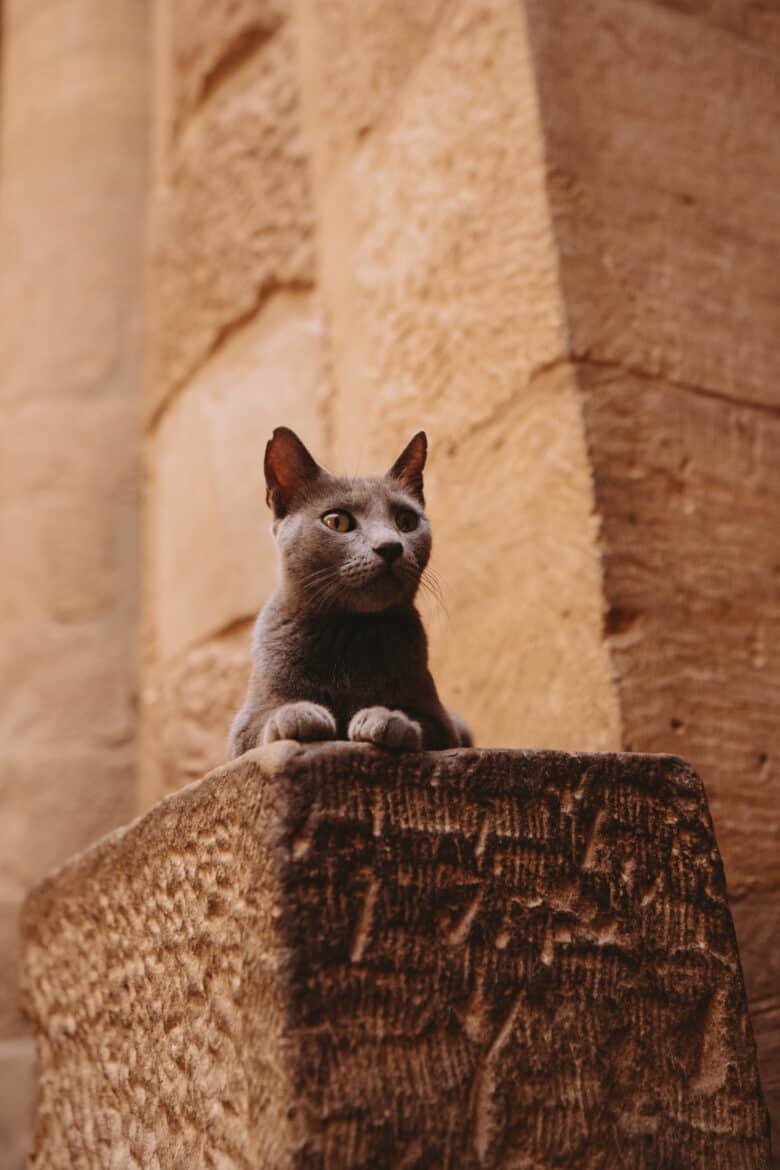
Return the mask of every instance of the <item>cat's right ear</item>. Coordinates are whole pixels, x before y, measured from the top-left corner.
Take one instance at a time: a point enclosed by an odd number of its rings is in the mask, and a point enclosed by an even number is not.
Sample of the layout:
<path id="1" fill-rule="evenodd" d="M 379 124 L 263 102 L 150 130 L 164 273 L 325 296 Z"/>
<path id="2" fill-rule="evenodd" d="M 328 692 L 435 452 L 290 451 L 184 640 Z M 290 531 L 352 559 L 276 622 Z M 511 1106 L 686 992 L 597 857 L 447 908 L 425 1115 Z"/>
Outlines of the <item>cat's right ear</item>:
<path id="1" fill-rule="evenodd" d="M 294 499 L 304 494 L 306 490 L 320 475 L 322 470 L 295 433 L 287 427 L 277 427 L 266 447 L 264 465 L 266 484 L 266 500 L 276 519 L 280 519 L 286 515 Z"/>

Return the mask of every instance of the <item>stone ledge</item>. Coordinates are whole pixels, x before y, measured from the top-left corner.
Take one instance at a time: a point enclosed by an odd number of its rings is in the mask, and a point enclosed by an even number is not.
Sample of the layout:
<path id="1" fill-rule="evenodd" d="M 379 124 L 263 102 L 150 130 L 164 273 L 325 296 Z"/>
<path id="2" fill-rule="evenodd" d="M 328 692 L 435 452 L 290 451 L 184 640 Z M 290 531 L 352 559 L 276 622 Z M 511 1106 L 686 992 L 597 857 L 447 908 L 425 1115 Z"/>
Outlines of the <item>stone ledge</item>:
<path id="1" fill-rule="evenodd" d="M 470 750 L 398 757 L 347 744 L 307 747 L 287 743 L 253 752 L 162 802 L 148 815 L 74 859 L 32 892 L 23 914 L 25 1000 L 40 1045 L 41 1083 L 32 1167 L 179 1170 L 246 1168 L 591 1168 L 613 1166 L 723 1170 L 769 1166 L 768 1128 L 723 873 L 701 783 L 684 762 L 671 757 Z"/>

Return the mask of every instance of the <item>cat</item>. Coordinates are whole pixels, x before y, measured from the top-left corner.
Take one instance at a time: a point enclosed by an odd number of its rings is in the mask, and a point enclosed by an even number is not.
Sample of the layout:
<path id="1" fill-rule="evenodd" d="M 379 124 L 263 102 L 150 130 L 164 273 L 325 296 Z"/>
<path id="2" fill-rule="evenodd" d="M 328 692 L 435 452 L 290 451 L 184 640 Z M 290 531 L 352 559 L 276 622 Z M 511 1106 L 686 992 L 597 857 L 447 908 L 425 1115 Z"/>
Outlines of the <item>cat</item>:
<path id="1" fill-rule="evenodd" d="M 399 750 L 433 750 L 472 745 L 471 733 L 461 719 L 445 711 L 428 668 L 426 633 L 413 601 L 431 553 L 431 529 L 424 510 L 423 475 L 428 443 L 424 432 L 416 433 L 389 471 L 382 477 L 348 478 L 335 476 L 318 465 L 295 432 L 278 426 L 265 450 L 266 500 L 273 513 L 273 530 L 280 556 L 281 572 L 278 587 L 257 618 L 252 643 L 252 669 L 245 703 L 232 722 L 228 748 L 231 759 L 260 744 L 286 738 L 301 741 L 347 739 Z"/>

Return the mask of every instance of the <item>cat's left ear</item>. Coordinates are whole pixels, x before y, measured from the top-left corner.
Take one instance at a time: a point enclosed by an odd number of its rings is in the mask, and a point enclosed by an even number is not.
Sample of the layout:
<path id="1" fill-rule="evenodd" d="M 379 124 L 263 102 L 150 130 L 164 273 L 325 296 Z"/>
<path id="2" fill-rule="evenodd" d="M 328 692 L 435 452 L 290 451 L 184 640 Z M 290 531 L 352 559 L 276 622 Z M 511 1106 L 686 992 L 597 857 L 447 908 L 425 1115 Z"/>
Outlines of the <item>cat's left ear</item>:
<path id="1" fill-rule="evenodd" d="M 296 499 L 304 495 L 307 489 L 321 474 L 322 470 L 295 433 L 287 427 L 277 427 L 266 447 L 264 465 L 267 492 L 266 499 L 276 518 L 280 519 L 286 515 Z"/>
<path id="2" fill-rule="evenodd" d="M 420 431 L 412 438 L 387 474 L 388 477 L 396 480 L 408 491 L 419 499 L 420 503 L 424 505 L 423 480 L 423 470 L 425 465 L 427 453 L 427 438 L 425 432 Z"/>

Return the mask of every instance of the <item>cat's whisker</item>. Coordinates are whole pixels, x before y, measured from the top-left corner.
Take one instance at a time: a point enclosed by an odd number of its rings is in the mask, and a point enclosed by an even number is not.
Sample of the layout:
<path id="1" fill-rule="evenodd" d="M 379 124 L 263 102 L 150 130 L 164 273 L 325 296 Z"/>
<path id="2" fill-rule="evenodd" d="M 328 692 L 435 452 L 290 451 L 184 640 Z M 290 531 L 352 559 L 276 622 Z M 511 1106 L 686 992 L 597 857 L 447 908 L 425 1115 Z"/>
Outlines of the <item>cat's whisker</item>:
<path id="1" fill-rule="evenodd" d="M 448 620 L 450 615 L 446 604 L 444 600 L 444 595 L 442 587 L 436 575 L 431 571 L 426 569 L 420 577 L 420 589 L 432 599 L 442 611 Z"/>
<path id="2" fill-rule="evenodd" d="M 303 578 L 300 584 L 302 589 L 306 590 L 312 586 L 319 586 L 323 581 L 328 580 L 334 576 L 334 568 L 328 565 L 327 567 L 317 570 Z"/>

